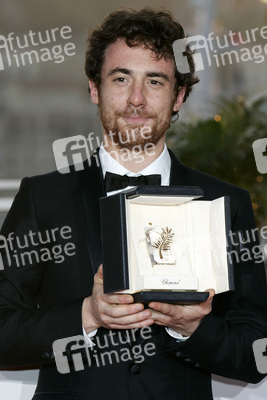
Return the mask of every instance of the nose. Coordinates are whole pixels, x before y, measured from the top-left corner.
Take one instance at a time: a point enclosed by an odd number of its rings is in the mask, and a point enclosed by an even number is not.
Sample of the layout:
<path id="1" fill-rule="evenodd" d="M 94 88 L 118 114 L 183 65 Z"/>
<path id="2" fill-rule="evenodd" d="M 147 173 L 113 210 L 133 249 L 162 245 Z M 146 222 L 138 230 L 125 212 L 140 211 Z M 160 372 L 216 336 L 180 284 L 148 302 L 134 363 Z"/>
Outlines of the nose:
<path id="1" fill-rule="evenodd" d="M 145 106 L 147 103 L 145 95 L 144 90 L 145 89 L 141 83 L 133 83 L 132 88 L 131 86 L 130 92 L 127 103 L 135 107 L 141 106 Z"/>

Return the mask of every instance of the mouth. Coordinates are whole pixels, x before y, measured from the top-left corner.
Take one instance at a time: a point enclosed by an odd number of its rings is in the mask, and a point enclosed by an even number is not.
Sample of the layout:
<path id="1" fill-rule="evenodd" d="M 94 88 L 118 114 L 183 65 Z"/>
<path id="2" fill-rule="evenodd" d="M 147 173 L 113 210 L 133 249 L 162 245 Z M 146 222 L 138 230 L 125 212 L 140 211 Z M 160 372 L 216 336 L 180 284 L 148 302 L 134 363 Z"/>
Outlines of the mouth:
<path id="1" fill-rule="evenodd" d="M 131 124 L 141 124 L 146 122 L 150 119 L 147 117 L 142 117 L 138 116 L 134 117 L 135 116 L 130 116 L 128 117 L 123 117 L 123 119 L 126 123 Z"/>

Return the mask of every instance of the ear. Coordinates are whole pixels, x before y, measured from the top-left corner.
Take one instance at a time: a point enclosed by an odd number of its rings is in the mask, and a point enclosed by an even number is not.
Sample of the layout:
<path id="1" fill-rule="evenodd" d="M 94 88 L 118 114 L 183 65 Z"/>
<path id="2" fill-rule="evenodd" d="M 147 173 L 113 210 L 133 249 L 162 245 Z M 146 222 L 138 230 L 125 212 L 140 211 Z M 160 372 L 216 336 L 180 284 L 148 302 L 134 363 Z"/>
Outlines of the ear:
<path id="1" fill-rule="evenodd" d="M 174 103 L 173 107 L 173 111 L 177 112 L 178 111 L 179 111 L 183 103 L 184 96 L 186 91 L 186 87 L 184 86 L 179 88 L 179 92 L 177 97 Z"/>
<path id="2" fill-rule="evenodd" d="M 99 103 L 98 94 L 98 90 L 96 86 L 95 82 L 94 82 L 91 80 L 89 80 L 90 93 L 91 97 L 92 103 L 97 105 Z"/>

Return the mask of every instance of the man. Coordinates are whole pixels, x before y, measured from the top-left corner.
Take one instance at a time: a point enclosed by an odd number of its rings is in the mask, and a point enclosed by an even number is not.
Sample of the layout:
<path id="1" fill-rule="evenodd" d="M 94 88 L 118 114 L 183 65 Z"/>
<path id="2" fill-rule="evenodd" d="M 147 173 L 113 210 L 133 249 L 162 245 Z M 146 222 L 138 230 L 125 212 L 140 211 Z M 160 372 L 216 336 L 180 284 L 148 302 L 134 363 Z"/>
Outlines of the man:
<path id="1" fill-rule="evenodd" d="M 176 185 L 201 186 L 205 194 L 204 199 L 208 201 L 224 195 L 231 197 L 231 228 L 233 232 L 242 232 L 255 228 L 248 192 L 184 166 L 165 147 L 166 131 L 197 80 L 189 50 L 187 51 L 191 73 L 181 76 L 176 69 L 172 49 L 173 42 L 184 37 L 183 28 L 166 12 L 144 9 L 140 11 L 120 11 L 110 14 L 101 26 L 90 35 L 86 59 L 86 69 L 92 101 L 98 105 L 103 129 L 103 142 L 97 157 L 86 163 L 82 171 L 71 170 L 69 174 L 54 173 L 24 180 L 0 234 L 7 238 L 17 256 L 26 243 L 14 239 L 29 233 L 31 250 L 37 247 L 35 232 L 53 232 L 55 241 L 61 247 L 70 236 L 74 243 L 75 252 L 62 263 L 58 263 L 46 253 L 38 262 L 31 262 L 20 267 L 14 263 L 2 271 L 0 279 L 1 331 L 0 349 L 1 365 L 28 365 L 41 363 L 41 370 L 34 400 L 53 399 L 163 399 L 212 399 L 210 374 L 215 373 L 220 375 L 250 382 L 259 382 L 263 377 L 257 372 L 252 350 L 253 341 L 266 335 L 266 283 L 263 266 L 250 260 L 234 265 L 235 291 L 214 296 L 214 289 L 209 289 L 209 299 L 199 305 L 183 306 L 152 302 L 146 310 L 143 305 L 134 303 L 131 295 L 103 294 L 103 283 L 99 205 L 99 197 L 116 193 L 108 184 L 107 173 L 131 176 L 159 174 L 163 185 Z M 83 334 L 90 350 L 91 361 L 77 372 L 72 364 L 68 373 L 62 374 L 57 371 L 52 346 L 54 341 Z M 119 359 L 104 358 L 107 354 L 121 354 Z M 63 356 L 74 357 L 69 346 Z M 142 160 L 136 158 L 136 145 L 141 152 Z M 139 361 L 134 355 L 145 349 Z M 125 185 L 132 186 L 133 180 Z"/>

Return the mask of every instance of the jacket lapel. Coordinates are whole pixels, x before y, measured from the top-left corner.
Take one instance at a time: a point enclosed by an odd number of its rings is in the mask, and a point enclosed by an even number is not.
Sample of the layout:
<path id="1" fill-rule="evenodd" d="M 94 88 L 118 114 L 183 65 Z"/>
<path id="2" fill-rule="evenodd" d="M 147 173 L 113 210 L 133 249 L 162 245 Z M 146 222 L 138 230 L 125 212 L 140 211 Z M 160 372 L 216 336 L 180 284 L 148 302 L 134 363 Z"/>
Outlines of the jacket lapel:
<path id="1" fill-rule="evenodd" d="M 177 159 L 174 155 L 171 150 L 168 150 L 170 154 L 171 158 L 171 164 L 170 181 L 170 185 L 178 185 L 187 186 L 189 185 L 188 180 L 188 178 L 187 167 L 179 161 Z"/>
<path id="2" fill-rule="evenodd" d="M 85 227 L 87 235 L 87 244 L 91 263 L 94 273 L 96 273 L 99 266 L 102 262 L 101 238 L 100 217 L 100 211 L 99 198 L 106 195 L 104 185 L 101 168 L 97 153 L 94 153 L 90 160 L 88 166 L 88 161 L 84 163 L 84 168 L 81 180 L 81 195 Z"/>

